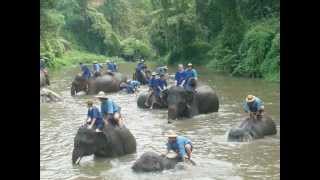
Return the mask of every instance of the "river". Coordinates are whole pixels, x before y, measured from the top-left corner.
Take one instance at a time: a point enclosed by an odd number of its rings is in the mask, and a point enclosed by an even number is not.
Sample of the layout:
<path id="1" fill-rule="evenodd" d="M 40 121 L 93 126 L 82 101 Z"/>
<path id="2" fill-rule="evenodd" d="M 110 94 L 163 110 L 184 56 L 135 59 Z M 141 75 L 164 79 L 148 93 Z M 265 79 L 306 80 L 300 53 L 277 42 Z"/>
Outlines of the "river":
<path id="1" fill-rule="evenodd" d="M 73 140 L 78 128 L 86 118 L 86 100 L 92 99 L 92 96 L 76 97 L 70 97 L 70 87 L 72 79 L 79 70 L 77 67 L 51 72 L 51 89 L 61 94 L 64 102 L 41 104 L 40 123 L 40 179 L 100 179 L 113 180 L 160 179 L 177 180 L 194 179 L 201 180 L 212 179 L 221 180 L 280 179 L 280 90 L 279 83 L 272 83 L 257 79 L 237 78 L 228 75 L 212 72 L 204 67 L 197 68 L 200 80 L 209 85 L 217 92 L 220 102 L 220 108 L 218 113 L 202 115 L 168 124 L 166 110 L 149 110 L 139 109 L 136 104 L 137 96 L 119 93 L 112 93 L 108 95 L 121 106 L 126 125 L 137 139 L 137 153 L 117 158 L 96 158 L 92 156 L 84 157 L 81 161 L 80 166 L 73 166 L 71 160 L 73 145 Z M 191 139 L 194 145 L 193 158 L 198 166 L 183 165 L 171 170 L 167 170 L 160 173 L 134 173 L 130 167 L 142 153 L 156 149 L 165 150 L 166 139 L 163 134 L 170 129 L 175 130 L 178 134 L 183 135 Z M 239 123 L 241 118 L 244 114 L 242 110 L 242 103 L 247 94 L 253 94 L 261 98 L 265 103 L 266 112 L 276 121 L 278 131 L 277 135 L 268 137 L 250 142 L 236 143 L 226 141 L 226 134 L 229 129 Z M 120 72 L 131 75 L 135 65 L 131 63 L 119 64 Z M 175 67 L 169 67 L 169 72 L 175 72 Z M 143 86 L 140 91 L 147 90 Z"/>

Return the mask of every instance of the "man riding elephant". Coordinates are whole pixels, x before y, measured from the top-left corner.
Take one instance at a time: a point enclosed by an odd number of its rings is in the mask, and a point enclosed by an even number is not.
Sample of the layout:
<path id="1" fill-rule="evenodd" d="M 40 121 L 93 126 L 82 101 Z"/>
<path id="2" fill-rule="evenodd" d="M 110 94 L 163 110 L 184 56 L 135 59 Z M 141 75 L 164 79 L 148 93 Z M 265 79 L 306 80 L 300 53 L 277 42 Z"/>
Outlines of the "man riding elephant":
<path id="1" fill-rule="evenodd" d="M 139 81 L 131 80 L 127 80 L 127 82 L 123 82 L 120 84 L 120 88 L 121 90 L 125 90 L 128 94 L 132 94 L 137 92 L 139 87 L 140 87 L 140 83 Z"/>
<path id="2" fill-rule="evenodd" d="M 93 73 L 94 77 L 102 76 L 101 75 L 101 70 L 103 67 L 96 61 L 94 61 L 93 66 Z"/>
<path id="3" fill-rule="evenodd" d="M 135 79 L 139 81 L 142 85 L 143 83 L 143 85 L 148 83 L 148 80 L 146 72 L 147 66 L 145 64 L 143 59 L 142 58 L 138 64 L 137 64 L 135 72 Z"/>
<path id="4" fill-rule="evenodd" d="M 178 70 L 175 75 L 175 85 L 178 86 L 184 87 L 184 85 L 186 81 L 186 73 L 182 64 L 179 64 L 178 66 Z"/>
<path id="5" fill-rule="evenodd" d="M 198 75 L 196 70 L 194 69 L 192 64 L 190 63 L 188 63 L 188 67 L 185 71 L 186 76 L 185 77 L 185 82 L 184 86 L 186 90 L 194 92 L 192 91 L 194 91 L 196 87 L 192 85 L 194 84 L 192 83 L 195 83 L 195 85 L 198 78 Z M 192 82 L 193 79 L 196 82 Z"/>
<path id="6" fill-rule="evenodd" d="M 93 105 L 93 101 L 89 101 L 87 102 L 88 110 L 87 115 L 87 119 L 86 123 L 90 126 L 87 127 L 91 129 L 95 126 L 96 128 L 96 132 L 102 132 L 103 126 L 104 128 L 104 123 L 103 118 L 101 114 L 101 113 L 97 107 Z"/>
<path id="7" fill-rule="evenodd" d="M 108 125 L 123 127 L 123 121 L 121 115 L 121 108 L 112 100 L 107 97 L 104 92 L 100 92 L 96 97 L 99 98 L 99 99 L 101 103 L 101 111 L 105 124 Z"/>
<path id="8" fill-rule="evenodd" d="M 244 110 L 247 114 L 248 112 L 250 117 L 251 118 L 255 120 L 260 120 L 262 117 L 264 112 L 264 108 L 263 101 L 259 98 L 255 96 L 251 95 L 248 95 L 245 100 L 244 104 L 243 105 Z"/>

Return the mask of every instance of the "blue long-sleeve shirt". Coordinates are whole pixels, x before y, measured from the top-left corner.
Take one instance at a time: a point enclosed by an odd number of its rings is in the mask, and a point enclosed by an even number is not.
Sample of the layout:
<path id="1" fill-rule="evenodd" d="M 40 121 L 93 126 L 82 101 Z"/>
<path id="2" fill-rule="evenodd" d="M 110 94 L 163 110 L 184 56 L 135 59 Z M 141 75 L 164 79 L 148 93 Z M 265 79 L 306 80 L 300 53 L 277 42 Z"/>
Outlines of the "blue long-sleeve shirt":
<path id="1" fill-rule="evenodd" d="M 167 87 L 167 84 L 166 80 L 159 78 L 157 81 L 157 89 L 162 90 L 166 87 Z"/>
<path id="2" fill-rule="evenodd" d="M 185 79 L 186 81 L 186 72 L 184 71 L 180 72 L 179 70 L 178 73 L 177 71 L 175 75 L 175 79 L 177 82 L 177 86 L 181 85 L 181 84 Z"/>
<path id="3" fill-rule="evenodd" d="M 169 150 L 178 151 L 179 157 L 182 158 L 186 155 L 185 145 L 188 144 L 192 145 L 191 139 L 190 141 L 188 138 L 181 136 L 177 136 L 176 138 L 176 142 L 172 143 L 167 142 L 167 149 Z"/>
<path id="4" fill-rule="evenodd" d="M 103 121 L 102 116 L 98 108 L 94 106 L 89 109 L 88 110 L 87 115 L 92 121 L 95 117 L 96 121 L 95 123 L 97 123 L 97 124 L 102 122 Z"/>
<path id="5" fill-rule="evenodd" d="M 91 73 L 89 68 L 85 65 L 82 65 L 81 67 L 82 73 L 82 77 L 86 78 L 87 79 L 91 77 Z"/>
<path id="6" fill-rule="evenodd" d="M 156 78 L 151 78 L 149 81 L 149 87 L 153 89 L 154 90 L 158 89 L 157 88 L 157 85 L 158 83 Z"/>
<path id="7" fill-rule="evenodd" d="M 260 98 L 256 97 L 255 96 L 255 100 L 252 105 L 252 106 L 249 107 L 248 103 L 246 101 L 243 103 L 243 107 L 245 112 L 256 112 L 261 109 L 262 105 L 263 107 L 263 102 Z"/>
<path id="8" fill-rule="evenodd" d="M 107 69 L 111 71 L 112 72 L 116 72 L 117 70 L 117 66 L 113 63 L 107 63 Z"/>
<path id="9" fill-rule="evenodd" d="M 102 67 L 101 65 L 97 63 L 98 64 L 93 64 L 93 70 L 96 72 L 100 72 L 100 71 Z"/>
<path id="10" fill-rule="evenodd" d="M 190 69 L 192 70 L 188 69 L 184 72 L 186 72 L 186 76 L 185 79 L 188 80 L 190 78 L 197 78 L 198 74 L 197 76 L 197 71 L 194 69 Z"/>
<path id="11" fill-rule="evenodd" d="M 108 114 L 114 114 L 115 112 L 119 112 L 120 108 L 119 107 L 115 102 L 110 99 L 109 99 L 105 100 L 105 101 L 101 103 L 101 112 L 103 115 Z"/>

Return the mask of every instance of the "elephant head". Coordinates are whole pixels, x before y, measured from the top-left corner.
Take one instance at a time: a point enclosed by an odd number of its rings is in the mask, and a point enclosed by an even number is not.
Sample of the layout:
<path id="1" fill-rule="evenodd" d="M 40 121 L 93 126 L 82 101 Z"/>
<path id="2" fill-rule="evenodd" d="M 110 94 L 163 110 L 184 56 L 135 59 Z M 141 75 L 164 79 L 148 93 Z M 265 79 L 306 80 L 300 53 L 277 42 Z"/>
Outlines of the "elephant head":
<path id="1" fill-rule="evenodd" d="M 92 129 L 88 129 L 85 125 L 79 128 L 79 129 L 74 139 L 74 147 L 72 155 L 72 160 L 73 164 L 77 163 L 84 156 L 92 155 L 93 154 L 97 156 L 104 157 L 114 157 L 121 156 L 127 154 L 134 153 L 136 150 L 136 141 L 134 137 L 129 130 L 125 127 L 120 127 L 122 128 L 116 127 L 106 126 L 103 130 L 103 132 L 96 132 Z"/>
<path id="2" fill-rule="evenodd" d="M 191 104 L 193 100 L 193 96 L 191 92 L 186 91 L 183 87 L 178 86 L 174 86 L 169 89 L 168 88 L 167 96 L 168 114 L 168 118 L 171 119 L 175 119 L 179 117 L 188 116 L 190 112 L 188 111 L 187 107 L 188 103 L 189 105 Z"/>
<path id="3" fill-rule="evenodd" d="M 74 79 L 71 85 L 71 95 L 73 96 L 77 94 L 78 92 L 83 91 L 87 92 L 87 86 L 88 80 L 84 79 L 81 75 L 77 75 Z"/>
<path id="4" fill-rule="evenodd" d="M 85 156 L 91 155 L 96 153 L 99 149 L 103 148 L 102 146 L 104 145 L 107 140 L 104 134 L 102 133 L 98 133 L 91 129 L 88 129 L 88 128 L 84 126 L 80 128 L 79 129 L 76 136 L 74 140 L 74 147 L 72 155 L 72 160 L 73 164 L 78 163 L 79 163 L 81 158 Z"/>
<path id="5" fill-rule="evenodd" d="M 179 159 L 177 158 L 169 158 L 156 154 L 158 153 L 150 152 L 146 152 L 135 162 L 131 168 L 136 172 L 149 172 L 162 171 L 166 169 L 173 169 L 175 166 L 179 161 Z"/>
<path id="6" fill-rule="evenodd" d="M 229 132 L 228 135 L 228 141 L 233 141 L 240 142 L 247 141 L 249 140 L 262 138 L 267 135 L 273 135 L 277 133 L 276 126 L 274 122 L 271 118 L 267 116 L 263 116 L 263 118 L 259 120 L 257 120 L 250 118 L 245 118 L 241 123 L 239 127 L 232 128 Z"/>

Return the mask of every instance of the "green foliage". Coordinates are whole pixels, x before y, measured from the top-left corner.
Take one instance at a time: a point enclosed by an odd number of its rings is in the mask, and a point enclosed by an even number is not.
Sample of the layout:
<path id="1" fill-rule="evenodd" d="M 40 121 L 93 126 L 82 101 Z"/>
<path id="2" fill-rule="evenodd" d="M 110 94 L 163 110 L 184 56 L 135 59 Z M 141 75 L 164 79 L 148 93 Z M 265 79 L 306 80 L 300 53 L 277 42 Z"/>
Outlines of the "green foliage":
<path id="1" fill-rule="evenodd" d="M 124 40 L 121 43 L 121 54 L 124 58 L 132 61 L 134 59 L 143 57 L 145 59 L 149 59 L 154 56 L 152 50 L 149 45 L 137 39 L 133 38 L 129 38 Z"/>
<path id="2" fill-rule="evenodd" d="M 280 52 L 276 52 L 277 47 L 277 39 L 273 40 L 276 34 L 276 30 L 272 24 L 265 23 L 261 23 L 252 27 L 246 34 L 242 43 L 239 49 L 240 61 L 238 62 L 238 66 L 234 69 L 233 74 L 238 75 L 242 75 L 252 77 L 263 77 L 263 74 L 268 74 L 266 65 L 273 65 L 272 61 L 275 61 Z M 275 47 L 271 48 L 272 44 Z M 269 55 L 267 58 L 267 53 Z M 271 72 L 274 73 L 275 71 Z M 272 53 L 271 51 L 272 48 Z"/>
<path id="3" fill-rule="evenodd" d="M 280 61 L 280 33 L 279 18 L 280 0 L 274 0 L 150 0 L 102 0 L 96 5 L 97 1 L 87 0 L 40 0 L 40 53 L 49 59 L 48 64 L 55 67 L 77 63 L 81 59 L 89 62 L 102 59 L 108 56 L 118 56 L 130 61 L 140 57 L 155 61 L 162 65 L 167 63 L 171 64 L 191 62 L 200 65 L 207 65 L 215 70 L 228 72 L 236 76 L 260 77 L 275 81 L 279 81 Z"/>

